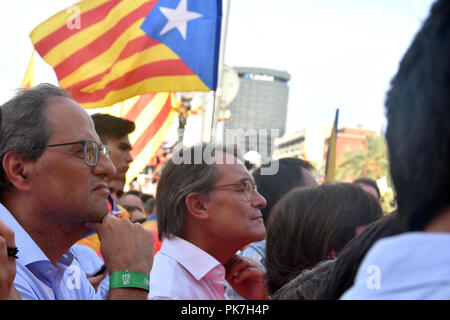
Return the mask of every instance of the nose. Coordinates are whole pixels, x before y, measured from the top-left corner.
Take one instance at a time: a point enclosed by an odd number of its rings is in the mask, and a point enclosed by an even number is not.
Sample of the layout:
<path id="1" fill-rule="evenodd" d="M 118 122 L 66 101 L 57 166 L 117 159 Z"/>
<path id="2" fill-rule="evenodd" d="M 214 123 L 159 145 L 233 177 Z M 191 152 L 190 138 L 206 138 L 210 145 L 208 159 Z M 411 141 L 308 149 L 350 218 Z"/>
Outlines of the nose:
<path id="1" fill-rule="evenodd" d="M 266 207 L 267 203 L 264 197 L 256 190 L 255 190 L 253 195 L 253 199 L 252 199 L 251 203 L 253 207 L 261 209 L 265 207 Z"/>
<path id="2" fill-rule="evenodd" d="M 133 158 L 131 154 L 131 151 L 128 151 L 126 154 L 125 160 L 128 164 L 129 163 L 133 161 Z"/>
<path id="3" fill-rule="evenodd" d="M 102 153 L 101 154 L 100 152 L 98 161 L 97 166 L 93 168 L 96 175 L 99 175 L 103 177 L 108 180 L 115 176 L 117 171 L 114 165 L 110 159 L 109 157 Z"/>

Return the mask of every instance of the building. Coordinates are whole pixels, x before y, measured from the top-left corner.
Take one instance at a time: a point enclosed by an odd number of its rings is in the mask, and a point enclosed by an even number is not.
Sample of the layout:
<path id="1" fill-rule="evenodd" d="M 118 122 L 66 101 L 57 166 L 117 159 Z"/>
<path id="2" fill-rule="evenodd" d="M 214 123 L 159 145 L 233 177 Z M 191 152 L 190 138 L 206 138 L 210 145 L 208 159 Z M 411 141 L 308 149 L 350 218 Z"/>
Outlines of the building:
<path id="1" fill-rule="evenodd" d="M 367 130 L 360 127 L 357 128 L 343 128 L 338 130 L 336 142 L 336 164 L 339 165 L 341 156 L 348 151 L 354 151 L 359 148 L 367 152 L 365 142 L 368 135 L 373 136 L 377 134 L 375 130 Z M 329 137 L 328 136 L 324 143 L 324 150 L 328 150 Z M 326 158 L 326 151 L 324 152 L 324 162 Z"/>
<path id="2" fill-rule="evenodd" d="M 316 167 L 320 167 L 323 161 L 324 147 L 324 142 L 329 136 L 332 128 L 328 126 L 314 126 L 289 134 L 283 136 L 279 138 L 275 139 L 273 157 L 273 159 L 276 159 L 288 157 L 294 157 L 307 160 L 313 163 Z"/>
<path id="3" fill-rule="evenodd" d="M 239 77 L 239 91 L 235 99 L 228 107 L 231 113 L 231 119 L 225 121 L 224 126 L 226 143 L 236 142 L 244 152 L 255 150 L 260 153 L 263 162 L 271 158 L 272 154 L 274 139 L 283 135 L 285 131 L 289 90 L 288 83 L 291 77 L 287 72 L 262 68 L 240 67 L 235 67 Z M 229 141 L 233 139 L 238 141 Z"/>
<path id="4" fill-rule="evenodd" d="M 327 127 L 315 126 L 275 139 L 273 158 L 276 159 L 287 157 L 295 157 L 304 159 L 311 162 L 318 168 L 325 164 L 329 139 L 332 127 Z M 357 128 L 343 128 L 338 130 L 336 142 L 336 163 L 340 164 L 340 158 L 346 151 L 353 151 L 359 148 L 365 148 L 366 135 L 376 135 L 376 131 L 372 130 L 367 130 L 359 127 Z"/>

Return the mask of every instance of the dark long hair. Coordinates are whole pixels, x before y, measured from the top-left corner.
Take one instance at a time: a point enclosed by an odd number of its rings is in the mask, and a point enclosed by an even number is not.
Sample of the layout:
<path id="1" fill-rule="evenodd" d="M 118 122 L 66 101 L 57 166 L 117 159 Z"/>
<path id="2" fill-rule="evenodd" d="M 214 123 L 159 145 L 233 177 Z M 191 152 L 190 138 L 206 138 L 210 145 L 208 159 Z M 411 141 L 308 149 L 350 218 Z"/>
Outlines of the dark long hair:
<path id="1" fill-rule="evenodd" d="M 266 243 L 266 284 L 270 295 L 302 271 L 312 267 L 321 261 L 331 257 L 333 250 L 337 255 L 356 234 L 356 227 L 367 225 L 383 216 L 382 210 L 376 199 L 358 186 L 348 183 L 339 183 L 314 187 L 298 188 L 291 191 L 276 204 L 268 221 Z"/>

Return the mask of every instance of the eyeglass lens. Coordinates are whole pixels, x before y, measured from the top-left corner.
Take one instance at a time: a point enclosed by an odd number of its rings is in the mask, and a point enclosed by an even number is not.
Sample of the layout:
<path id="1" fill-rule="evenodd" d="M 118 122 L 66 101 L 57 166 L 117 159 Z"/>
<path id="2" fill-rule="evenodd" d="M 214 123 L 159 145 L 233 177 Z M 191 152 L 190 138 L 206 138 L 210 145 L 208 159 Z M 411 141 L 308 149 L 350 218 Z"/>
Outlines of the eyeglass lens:
<path id="1" fill-rule="evenodd" d="M 255 189 L 256 191 L 256 185 L 254 185 L 251 181 L 245 180 L 247 181 L 243 181 L 244 189 L 245 194 L 248 201 L 251 201 L 253 197 L 253 193 Z"/>
<path id="2" fill-rule="evenodd" d="M 94 141 L 87 140 L 85 143 L 85 157 L 87 164 L 91 166 L 95 166 L 97 161 L 98 153 L 98 148 L 96 142 Z"/>

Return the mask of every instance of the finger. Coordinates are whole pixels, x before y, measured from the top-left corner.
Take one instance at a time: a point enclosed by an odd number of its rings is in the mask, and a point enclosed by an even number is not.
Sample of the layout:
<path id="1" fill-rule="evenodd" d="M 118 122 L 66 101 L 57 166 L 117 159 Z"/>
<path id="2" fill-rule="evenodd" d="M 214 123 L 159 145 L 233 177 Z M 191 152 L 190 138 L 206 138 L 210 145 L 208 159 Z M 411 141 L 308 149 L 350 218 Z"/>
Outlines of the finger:
<path id="1" fill-rule="evenodd" d="M 237 277 L 242 271 L 249 267 L 249 264 L 244 260 L 235 260 L 231 266 L 226 270 L 226 278 L 229 279 L 233 279 Z"/>
<path id="2" fill-rule="evenodd" d="M 0 234 L 0 263 L 6 261 L 7 253 L 7 247 L 5 238 L 3 238 Z"/>
<path id="3" fill-rule="evenodd" d="M 97 292 L 97 290 L 102 280 L 106 277 L 106 273 L 105 273 L 92 277 L 88 278 L 88 280 L 90 283 L 94 288 Z"/>
<path id="4" fill-rule="evenodd" d="M 264 272 L 262 268 L 254 261 L 248 258 L 244 257 L 239 257 L 239 259 L 235 260 L 226 274 L 226 278 L 233 282 L 238 283 L 244 280 L 249 276 L 256 277 L 264 276 Z"/>
<path id="5" fill-rule="evenodd" d="M 101 282 L 106 276 L 107 274 L 107 272 L 104 272 L 100 274 L 92 277 L 89 277 L 89 280 L 94 282 L 97 283 Z"/>
<path id="6" fill-rule="evenodd" d="M 226 269 L 230 271 L 231 272 L 235 272 L 239 269 L 244 267 L 247 265 L 251 265 L 253 264 L 251 259 L 239 255 L 235 255 L 232 259 L 230 259 L 226 265 Z"/>
<path id="7" fill-rule="evenodd" d="M 9 257 L 10 258 L 15 261 L 14 257 L 9 255 L 8 252 L 8 248 L 6 239 L 0 235 L 0 265 L 5 266 L 7 265 L 8 261 Z"/>
<path id="8" fill-rule="evenodd" d="M 108 214 L 104 216 L 101 222 L 93 221 L 89 221 L 84 224 L 86 228 L 90 229 L 95 232 L 100 233 L 101 233 L 104 228 L 105 225 L 109 223 L 111 219 L 117 219 L 114 215 Z"/>
<path id="9" fill-rule="evenodd" d="M 256 266 L 251 266 L 244 269 L 235 275 L 233 282 L 237 284 L 250 278 L 256 280 L 262 280 L 264 276 L 264 272 L 259 268 Z"/>
<path id="10" fill-rule="evenodd" d="M 232 269 L 236 264 L 237 263 L 242 260 L 238 255 L 234 255 L 224 266 L 227 271 Z"/>
<path id="11" fill-rule="evenodd" d="M 7 247 L 13 248 L 16 246 L 15 243 L 15 235 L 13 230 L 11 229 L 5 224 L 0 220 L 0 236 L 1 236 L 5 239 Z"/>

